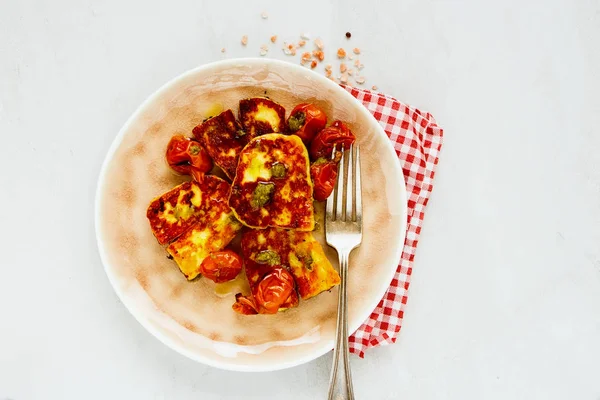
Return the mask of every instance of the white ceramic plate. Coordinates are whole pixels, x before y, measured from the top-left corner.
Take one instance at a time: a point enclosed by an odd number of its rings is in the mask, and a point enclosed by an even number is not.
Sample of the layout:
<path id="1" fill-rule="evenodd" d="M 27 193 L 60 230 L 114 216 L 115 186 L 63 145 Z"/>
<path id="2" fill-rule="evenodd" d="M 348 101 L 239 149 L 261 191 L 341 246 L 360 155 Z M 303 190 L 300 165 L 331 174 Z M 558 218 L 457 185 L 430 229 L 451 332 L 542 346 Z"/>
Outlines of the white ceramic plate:
<path id="1" fill-rule="evenodd" d="M 299 102 L 314 102 L 326 112 L 330 121 L 337 119 L 347 122 L 361 145 L 364 213 L 363 244 L 351 255 L 348 286 L 350 331 L 354 332 L 368 317 L 383 296 L 392 279 L 400 257 L 406 226 L 407 200 L 403 175 L 395 152 L 383 129 L 366 109 L 344 89 L 324 77 L 298 65 L 268 59 L 236 59 L 209 64 L 190 71 L 167 83 L 142 104 L 129 119 L 115 138 L 102 167 L 96 197 L 96 233 L 100 254 L 110 281 L 123 303 L 141 324 L 167 346 L 197 361 L 219 368 L 244 371 L 263 371 L 287 368 L 313 360 L 332 349 L 335 331 L 337 288 L 301 303 L 298 307 L 276 315 L 242 316 L 231 311 L 235 293 L 247 290 L 247 285 L 242 276 L 232 284 L 219 287 L 206 278 L 188 282 L 152 235 L 145 212 L 151 200 L 186 179 L 172 173 L 164 161 L 164 151 L 171 136 L 177 133 L 191 135 L 192 128 L 209 116 L 231 107 L 237 115 L 238 103 L 241 98 L 266 95 L 283 105 L 288 112 Z M 323 243 L 323 207 L 319 206 L 317 212 L 319 227 L 313 234 Z M 331 262 L 337 267 L 336 252 L 324 244 Z"/>

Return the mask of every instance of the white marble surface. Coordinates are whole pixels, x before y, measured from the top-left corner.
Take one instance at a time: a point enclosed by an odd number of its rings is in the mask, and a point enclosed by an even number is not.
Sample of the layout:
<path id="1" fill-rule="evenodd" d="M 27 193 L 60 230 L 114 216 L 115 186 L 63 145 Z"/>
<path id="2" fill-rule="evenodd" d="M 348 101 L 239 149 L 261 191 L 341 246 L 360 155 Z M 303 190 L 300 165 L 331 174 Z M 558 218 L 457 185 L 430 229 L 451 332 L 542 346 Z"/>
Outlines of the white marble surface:
<path id="1" fill-rule="evenodd" d="M 445 130 L 445 145 L 416 260 L 404 326 L 397 345 L 370 351 L 365 359 L 352 358 L 357 399 L 600 399 L 600 97 L 600 4 L 597 0 L 499 1 L 306 1 L 298 3 L 275 1 L 146 1 L 4 0 L 0 2 L 0 228 L 0 399 L 316 399 L 325 397 L 331 355 L 283 372 L 252 374 L 224 372 L 192 362 L 160 344 L 131 317 L 111 289 L 97 254 L 92 220 L 95 185 L 104 154 L 123 122 L 148 95 L 169 79 L 194 66 L 226 57 L 254 56 L 270 34 L 293 38 L 305 31 L 322 37 L 330 50 L 345 42 L 344 32 L 353 32 L 352 43 L 362 48 L 366 77 L 383 91 L 433 113 Z M 248 49 L 238 45 L 243 33 L 251 36 Z M 259 18 L 262 10 L 269 12 L 269 20 Z M 268 56 L 285 58 L 279 49 Z"/>

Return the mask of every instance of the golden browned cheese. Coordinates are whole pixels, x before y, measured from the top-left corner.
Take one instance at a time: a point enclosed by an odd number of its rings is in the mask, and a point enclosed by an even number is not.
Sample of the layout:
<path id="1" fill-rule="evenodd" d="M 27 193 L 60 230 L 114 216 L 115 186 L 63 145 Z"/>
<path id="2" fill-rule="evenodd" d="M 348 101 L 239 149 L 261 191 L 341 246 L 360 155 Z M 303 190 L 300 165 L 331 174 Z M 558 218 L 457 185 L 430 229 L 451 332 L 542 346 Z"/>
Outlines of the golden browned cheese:
<path id="1" fill-rule="evenodd" d="M 234 178 L 240 152 L 250 139 L 250 135 L 245 132 L 236 120 L 232 110 L 227 110 L 217 116 L 207 120 L 193 129 L 193 134 L 202 144 L 216 164 L 221 168 L 230 179 Z"/>
<path id="2" fill-rule="evenodd" d="M 202 190 L 196 182 L 185 182 L 153 200 L 150 204 L 147 210 L 147 217 L 149 220 L 152 231 L 160 244 L 165 244 L 174 240 L 198 222 L 199 218 L 203 211 L 202 204 Z"/>
<path id="3" fill-rule="evenodd" d="M 300 138 L 294 135 L 268 134 L 252 139 L 241 153 L 229 200 L 230 205 L 237 218 L 246 226 L 256 228 L 276 227 L 309 231 L 314 230 L 313 188 L 310 176 L 308 153 Z"/>
<path id="4" fill-rule="evenodd" d="M 183 231 L 169 246 L 167 250 L 177 264 L 184 275 L 190 280 L 198 276 L 198 268 L 205 257 L 212 252 L 222 250 L 234 237 L 241 228 L 241 224 L 235 219 L 227 202 L 230 185 L 222 179 L 215 176 L 205 176 L 201 182 L 187 182 L 173 189 L 151 204 L 148 213 L 152 229 L 157 237 L 161 237 L 166 243 L 168 238 L 173 237 L 175 232 Z M 163 208 L 162 212 L 154 213 L 155 208 Z M 167 199 L 176 199 L 175 206 Z M 175 213 L 180 217 L 175 219 Z M 183 221 L 182 225 L 177 221 Z M 185 225 L 187 229 L 181 229 Z M 168 208 L 169 212 L 164 211 Z"/>
<path id="5" fill-rule="evenodd" d="M 249 99 L 244 99 L 239 102 L 239 119 L 244 129 L 249 133 L 251 138 L 268 133 L 277 133 L 285 131 L 285 109 L 277 103 L 267 98 L 251 98 Z"/>
<path id="6" fill-rule="evenodd" d="M 286 267 L 294 277 L 298 291 L 302 299 L 307 299 L 327 290 L 340 283 L 340 277 L 327 258 L 321 245 L 309 232 L 270 228 L 262 230 L 249 229 L 244 231 L 242 239 L 242 252 L 250 286 L 261 277 L 260 271 L 265 268 L 265 264 L 255 262 L 260 254 L 268 255 L 267 250 L 272 252 L 278 256 L 278 264 Z"/>

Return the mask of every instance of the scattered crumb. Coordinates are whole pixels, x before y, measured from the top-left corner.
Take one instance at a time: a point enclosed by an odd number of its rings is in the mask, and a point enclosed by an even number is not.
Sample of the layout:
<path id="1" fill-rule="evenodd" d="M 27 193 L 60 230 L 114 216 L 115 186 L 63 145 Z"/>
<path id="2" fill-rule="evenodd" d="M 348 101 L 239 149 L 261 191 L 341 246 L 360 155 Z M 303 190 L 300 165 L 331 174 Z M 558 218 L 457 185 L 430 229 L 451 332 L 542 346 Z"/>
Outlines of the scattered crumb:
<path id="1" fill-rule="evenodd" d="M 365 77 L 361 76 L 357 76 L 355 79 L 356 83 L 360 84 L 360 85 L 364 84 L 366 80 Z"/>
<path id="2" fill-rule="evenodd" d="M 349 76 L 352 76 L 354 72 L 352 69 L 350 69 L 347 71 Z"/>
<path id="3" fill-rule="evenodd" d="M 310 35 L 308 33 L 304 33 L 301 35 L 301 39 L 306 40 L 310 40 Z"/>
<path id="4" fill-rule="evenodd" d="M 314 69 L 317 65 L 317 61 L 313 60 L 311 63 L 311 69 Z"/>
<path id="5" fill-rule="evenodd" d="M 378 90 L 378 87 L 375 85 L 373 85 L 372 88 L 372 90 Z"/>
<path id="6" fill-rule="evenodd" d="M 277 35 L 272 35 L 270 39 L 272 43 L 276 43 L 277 39 Z"/>
<path id="7" fill-rule="evenodd" d="M 283 52 L 287 55 L 292 55 L 292 56 L 296 55 L 296 48 L 294 44 L 287 44 L 287 42 L 284 42 L 283 48 Z"/>
<path id="8" fill-rule="evenodd" d="M 362 65 L 361 63 L 358 67 L 359 70 L 362 70 L 364 67 L 363 63 Z"/>
<path id="9" fill-rule="evenodd" d="M 241 39 L 241 44 L 245 46 L 247 45 L 248 41 L 248 37 L 247 35 L 243 35 Z"/>
<path id="10" fill-rule="evenodd" d="M 267 13 L 263 11 L 261 14 L 262 19 L 266 19 L 268 18 L 268 14 Z"/>
<path id="11" fill-rule="evenodd" d="M 290 55 L 294 56 L 295 54 L 296 56 L 296 48 L 294 44 L 289 44 L 288 47 L 289 52 L 290 50 Z"/>
<path id="12" fill-rule="evenodd" d="M 350 39 L 351 37 L 351 33 L 350 32 L 346 32 L 345 37 L 346 35 L 346 38 Z"/>
<path id="13" fill-rule="evenodd" d="M 356 59 L 354 63 L 354 66 L 357 67 L 360 65 L 360 60 L 358 59 Z"/>
<path id="14" fill-rule="evenodd" d="M 260 54 L 261 56 L 265 56 L 268 52 L 268 46 L 263 44 L 260 49 Z"/>
<path id="15" fill-rule="evenodd" d="M 327 71 L 327 69 L 331 70 L 332 69 L 332 65 L 331 64 L 327 64 L 325 68 Z"/>
<path id="16" fill-rule="evenodd" d="M 324 59 L 324 52 L 320 50 L 316 50 L 314 51 L 313 52 L 313 56 L 319 60 L 319 61 L 323 61 Z"/>
<path id="17" fill-rule="evenodd" d="M 225 53 L 226 51 L 225 47 L 224 49 L 223 47 L 221 50 L 221 53 Z"/>
<path id="18" fill-rule="evenodd" d="M 348 58 L 349 60 L 353 60 L 355 58 L 351 55 L 349 55 Z"/>
<path id="19" fill-rule="evenodd" d="M 305 40 L 301 40 L 298 42 L 298 46 L 300 47 L 304 47 L 306 43 L 306 41 Z"/>
<path id="20" fill-rule="evenodd" d="M 349 74 L 345 73 L 340 77 L 340 81 L 342 84 L 346 84 L 348 80 L 348 75 Z"/>
<path id="21" fill-rule="evenodd" d="M 358 54 L 357 55 L 361 53 L 360 49 L 358 48 L 354 48 L 353 50 L 354 54 Z"/>
<path id="22" fill-rule="evenodd" d="M 339 48 L 337 51 L 337 54 L 338 58 L 342 59 L 345 58 L 346 54 L 345 50 L 343 48 Z"/>
<path id="23" fill-rule="evenodd" d="M 321 39 L 319 38 L 317 38 L 314 42 L 316 46 L 319 50 L 323 50 L 324 46 L 324 45 Z"/>
<path id="24" fill-rule="evenodd" d="M 311 53 L 309 52 L 305 52 L 302 54 L 301 61 L 303 63 L 305 63 L 311 61 Z"/>
<path id="25" fill-rule="evenodd" d="M 326 69 L 325 72 L 326 77 L 330 78 L 332 74 L 332 73 L 331 69 Z"/>
<path id="26" fill-rule="evenodd" d="M 345 63 L 341 63 L 340 66 L 340 72 L 344 73 L 345 71 L 346 73 L 347 67 Z"/>

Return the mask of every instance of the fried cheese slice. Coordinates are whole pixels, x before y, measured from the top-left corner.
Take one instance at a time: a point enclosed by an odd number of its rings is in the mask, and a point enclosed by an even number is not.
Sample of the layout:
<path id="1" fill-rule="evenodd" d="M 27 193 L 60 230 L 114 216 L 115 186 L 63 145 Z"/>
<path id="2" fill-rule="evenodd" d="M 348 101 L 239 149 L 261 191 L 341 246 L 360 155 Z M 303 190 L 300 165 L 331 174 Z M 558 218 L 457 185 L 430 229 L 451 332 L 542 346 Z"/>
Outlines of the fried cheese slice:
<path id="1" fill-rule="evenodd" d="M 225 181 L 215 176 L 205 176 L 201 183 L 191 182 L 192 188 L 197 188 L 198 198 L 194 207 L 195 224 L 169 245 L 167 250 L 187 279 L 191 280 L 198 276 L 200 264 L 210 253 L 224 249 L 235 236 L 242 226 L 235 218 L 227 202 L 230 185 Z"/>
<path id="2" fill-rule="evenodd" d="M 202 191 L 199 185 L 195 182 L 186 182 L 179 185 L 158 197 L 151 202 L 147 210 L 147 216 L 153 233 L 160 244 L 166 244 L 176 239 L 197 223 L 203 211 L 202 205 L 203 203 Z"/>
<path id="3" fill-rule="evenodd" d="M 305 232 L 272 228 L 261 230 L 248 229 L 244 232 L 242 238 L 242 253 L 249 282 L 251 286 L 260 278 L 262 270 L 269 265 L 283 265 L 293 275 L 297 289 L 302 299 L 308 299 L 317 295 L 324 291 L 329 290 L 340 283 L 340 277 L 327 258 L 321 245 L 310 232 Z"/>
<path id="4" fill-rule="evenodd" d="M 193 133 L 197 140 L 201 142 L 203 146 L 214 161 L 225 173 L 229 178 L 233 180 L 235 174 L 239 156 L 243 148 L 251 138 L 242 128 L 235 118 L 234 114 L 231 110 L 227 110 L 216 116 L 208 119 L 193 129 Z"/>
<path id="5" fill-rule="evenodd" d="M 273 227 L 310 231 L 314 230 L 313 187 L 310 175 L 310 167 L 308 153 L 300 138 L 294 135 L 268 134 L 251 140 L 241 152 L 229 200 L 229 204 L 239 221 L 249 227 L 259 229 Z"/>
<path id="6" fill-rule="evenodd" d="M 285 119 L 285 108 L 279 104 L 267 98 L 253 98 L 240 100 L 239 105 L 239 119 L 244 129 L 249 133 L 251 138 L 265 134 L 272 133 L 279 133 L 284 132 L 286 128 Z"/>

